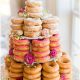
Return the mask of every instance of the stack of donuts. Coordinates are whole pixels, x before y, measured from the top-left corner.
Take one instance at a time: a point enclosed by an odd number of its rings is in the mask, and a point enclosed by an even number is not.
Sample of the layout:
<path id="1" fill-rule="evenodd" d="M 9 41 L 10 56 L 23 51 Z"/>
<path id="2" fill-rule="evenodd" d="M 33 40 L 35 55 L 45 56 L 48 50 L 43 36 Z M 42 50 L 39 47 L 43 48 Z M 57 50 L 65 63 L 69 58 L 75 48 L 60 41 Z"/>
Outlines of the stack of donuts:
<path id="1" fill-rule="evenodd" d="M 67 80 L 72 80 L 72 69 L 71 62 L 68 56 L 67 55 L 63 55 L 59 61 L 58 59 L 58 62 L 60 69 L 61 80 L 64 80 L 62 79 Z M 65 58 L 65 56 L 66 56 L 66 57 Z"/>
<path id="2" fill-rule="evenodd" d="M 14 61 L 12 61 L 9 69 L 9 80 L 21 80 L 22 77 L 23 79 L 23 63 L 18 63 Z"/>
<path id="3" fill-rule="evenodd" d="M 52 34 L 54 35 L 50 37 L 50 50 L 51 50 L 55 49 L 57 52 L 61 52 L 60 42 L 59 38 L 59 34 Z"/>
<path id="4" fill-rule="evenodd" d="M 41 27 L 42 21 L 38 18 L 39 19 L 31 18 L 26 18 L 28 19 L 24 19 L 24 24 L 23 28 L 24 32 L 24 35 L 28 37 L 36 37 L 40 36 L 41 32 L 42 26 Z"/>
<path id="5" fill-rule="evenodd" d="M 24 60 L 24 56 L 29 53 L 30 45 L 29 47 L 30 43 L 29 40 L 25 39 L 15 39 L 15 37 L 13 41 L 14 47 L 13 53 L 14 55 L 14 59 L 19 62 L 23 62 Z"/>
<path id="6" fill-rule="evenodd" d="M 11 33 L 9 37 L 10 39 L 9 44 L 10 42 L 10 47 L 9 54 L 6 56 L 5 61 L 6 66 L 8 70 L 9 76 L 9 80 L 67 80 L 71 80 L 72 72 L 71 62 L 68 56 L 65 55 L 65 52 L 62 52 L 60 42 L 59 35 L 58 31 L 57 26 L 59 22 L 59 20 L 56 16 L 52 16 L 50 13 L 46 12 L 42 5 L 42 0 L 25 0 L 25 8 L 21 8 L 18 13 L 19 15 L 20 16 L 15 18 L 15 17 L 11 19 Z M 59 59 L 60 57 L 62 58 L 60 59 Z M 62 57 L 60 56 L 62 55 Z M 61 76 L 61 79 L 60 78 Z"/>
<path id="7" fill-rule="evenodd" d="M 11 33 L 13 33 L 14 34 L 18 32 L 19 30 L 21 35 L 23 34 L 23 33 L 22 29 L 24 21 L 23 18 L 16 17 L 15 19 L 15 17 L 11 19 L 11 30 L 12 28 Z"/>
<path id="8" fill-rule="evenodd" d="M 43 30 L 45 28 L 49 30 L 50 34 L 51 35 L 55 34 L 57 31 L 57 26 L 59 22 L 59 19 L 56 17 L 46 15 L 48 16 L 46 18 L 45 16 L 42 20 L 42 24 Z"/>
<path id="9" fill-rule="evenodd" d="M 50 55 L 49 57 L 50 52 L 49 45 L 50 42 L 48 38 L 44 39 L 36 40 L 32 40 L 32 53 L 35 57 L 35 61 L 39 63 L 43 63 L 49 61 L 50 59 Z"/>
<path id="10" fill-rule="evenodd" d="M 24 67 L 23 76 L 23 80 L 41 80 L 41 72 L 42 68 L 41 64 L 34 64 L 34 66 L 30 66 L 26 65 Z"/>
<path id="11" fill-rule="evenodd" d="M 51 61 L 51 62 L 44 63 L 43 65 L 42 76 L 42 80 L 60 80 L 59 67 L 59 65 L 55 62 Z"/>
<path id="12" fill-rule="evenodd" d="M 42 10 L 43 12 L 42 2 L 40 1 L 28 0 L 26 1 L 25 2 L 26 7 L 25 5 L 25 10 L 26 12 L 28 17 L 37 18 L 38 18 L 42 17 L 43 13 Z"/>

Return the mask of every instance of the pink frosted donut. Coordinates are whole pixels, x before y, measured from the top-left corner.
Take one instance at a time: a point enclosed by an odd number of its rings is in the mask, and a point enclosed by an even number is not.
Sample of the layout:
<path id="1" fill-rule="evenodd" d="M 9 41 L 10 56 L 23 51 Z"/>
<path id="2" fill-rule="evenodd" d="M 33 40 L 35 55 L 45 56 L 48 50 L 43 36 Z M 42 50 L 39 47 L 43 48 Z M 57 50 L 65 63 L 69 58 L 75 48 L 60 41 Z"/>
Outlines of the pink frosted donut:
<path id="1" fill-rule="evenodd" d="M 9 72 L 9 76 L 13 78 L 22 77 L 23 75 L 23 73 L 17 73 Z"/>
<path id="2" fill-rule="evenodd" d="M 60 73 L 68 74 L 69 73 L 73 70 L 68 68 L 66 69 L 62 68 L 64 69 L 60 69 Z"/>
<path id="3" fill-rule="evenodd" d="M 59 34 L 52 34 L 54 35 L 50 37 L 50 41 L 59 41 Z"/>
<path id="4" fill-rule="evenodd" d="M 14 44 L 19 45 L 29 45 L 30 41 L 29 43 L 29 40 L 25 39 L 18 40 L 14 39 L 13 42 Z"/>
<path id="5" fill-rule="evenodd" d="M 15 60 L 19 62 L 24 62 L 24 56 L 14 55 L 14 60 Z"/>
<path id="6" fill-rule="evenodd" d="M 45 52 L 49 50 L 50 50 L 49 47 L 50 46 L 42 47 L 38 47 L 32 46 L 32 50 L 36 52 Z"/>
<path id="7" fill-rule="evenodd" d="M 59 42 L 58 41 L 54 42 L 55 41 L 51 42 L 53 41 L 50 42 L 50 47 L 55 47 L 60 46 Z"/>
<path id="8" fill-rule="evenodd" d="M 14 55 L 24 56 L 24 55 L 29 53 L 29 51 L 22 51 L 14 49 L 13 52 Z"/>
<path id="9" fill-rule="evenodd" d="M 55 49 L 57 52 L 61 52 L 62 51 L 60 46 L 56 46 L 58 47 L 50 47 L 50 51 L 51 50 Z"/>
<path id="10" fill-rule="evenodd" d="M 14 45 L 14 49 L 22 51 L 28 51 L 29 50 L 29 46 L 24 45 L 22 46 Z"/>
<path id="11" fill-rule="evenodd" d="M 35 61 L 39 63 L 44 63 L 49 61 L 50 60 L 50 56 L 47 56 L 38 58 L 36 56 Z"/>
<path id="12" fill-rule="evenodd" d="M 47 39 L 42 39 L 38 40 L 37 38 L 37 40 L 33 40 L 32 42 L 32 46 L 33 45 L 37 47 L 41 47 L 48 46 L 50 42 L 49 39 L 50 38 L 45 38 Z"/>
<path id="13" fill-rule="evenodd" d="M 44 52 L 40 52 L 32 51 L 32 53 L 33 53 L 35 57 L 42 57 L 46 56 L 50 54 L 50 51 L 49 50 Z"/>

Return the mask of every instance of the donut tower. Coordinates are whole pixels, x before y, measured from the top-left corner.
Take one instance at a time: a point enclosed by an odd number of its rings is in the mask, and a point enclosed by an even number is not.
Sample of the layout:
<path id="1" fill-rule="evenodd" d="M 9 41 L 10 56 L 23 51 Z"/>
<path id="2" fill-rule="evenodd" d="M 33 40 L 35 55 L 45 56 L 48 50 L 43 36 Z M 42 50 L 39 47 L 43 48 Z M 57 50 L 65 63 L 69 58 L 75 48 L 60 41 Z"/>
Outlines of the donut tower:
<path id="1" fill-rule="evenodd" d="M 24 2 L 25 4 L 24 8 L 21 8 L 18 12 L 18 16 L 16 17 L 12 17 L 11 19 L 11 23 L 10 28 L 11 26 L 11 31 L 9 36 L 10 40 L 9 41 L 10 45 L 9 46 L 9 53 L 5 58 L 6 69 L 8 70 L 9 78 L 9 80 L 72 80 L 72 70 L 71 61 L 67 54 L 66 53 L 62 51 L 60 41 L 60 37 L 57 26 L 58 28 L 59 21 L 58 17 L 54 16 L 48 12 L 47 13 L 43 7 L 43 5 L 42 1 L 36 0 L 27 0 Z"/>

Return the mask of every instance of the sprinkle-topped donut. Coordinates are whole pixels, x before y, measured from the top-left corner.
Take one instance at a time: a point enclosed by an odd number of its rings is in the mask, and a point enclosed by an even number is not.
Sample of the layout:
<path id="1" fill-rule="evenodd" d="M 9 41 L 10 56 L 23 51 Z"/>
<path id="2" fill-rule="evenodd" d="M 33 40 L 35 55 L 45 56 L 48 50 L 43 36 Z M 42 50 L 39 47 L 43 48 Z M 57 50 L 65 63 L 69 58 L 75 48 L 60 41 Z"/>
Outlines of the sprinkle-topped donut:
<path id="1" fill-rule="evenodd" d="M 33 40 L 32 43 L 34 46 L 39 47 L 43 47 L 49 45 L 50 42 L 48 38 L 39 40 L 37 39 L 38 40 Z"/>

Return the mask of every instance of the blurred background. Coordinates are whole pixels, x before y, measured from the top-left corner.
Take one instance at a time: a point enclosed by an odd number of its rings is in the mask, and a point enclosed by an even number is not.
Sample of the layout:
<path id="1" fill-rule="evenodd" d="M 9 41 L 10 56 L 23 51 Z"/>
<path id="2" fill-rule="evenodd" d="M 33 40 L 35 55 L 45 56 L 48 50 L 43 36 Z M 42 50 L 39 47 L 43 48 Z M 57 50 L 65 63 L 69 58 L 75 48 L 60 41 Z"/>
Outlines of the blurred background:
<path id="1" fill-rule="evenodd" d="M 60 32 L 61 40 L 62 47 L 64 51 L 67 51 L 68 55 L 69 53 L 72 59 L 73 63 L 73 64 L 77 70 L 78 74 L 77 76 L 79 77 L 74 80 L 80 80 L 79 78 L 80 76 L 80 0 L 42 0 L 44 3 L 44 5 L 49 11 L 50 12 L 54 15 L 59 17 L 60 19 L 60 23 L 59 28 Z M 2 50 L 0 50 L 2 54 L 0 54 L 1 59 L 3 59 L 3 58 L 7 53 L 8 55 L 8 38 L 9 32 L 10 26 L 9 28 L 10 21 L 10 17 L 18 15 L 17 14 L 17 12 L 20 7 L 24 6 L 24 1 L 26 0 L 0 0 L 0 32 L 1 30 L 0 38 L 1 42 L 0 49 Z M 4 63 L 1 61 L 0 59 L 1 63 Z"/>

